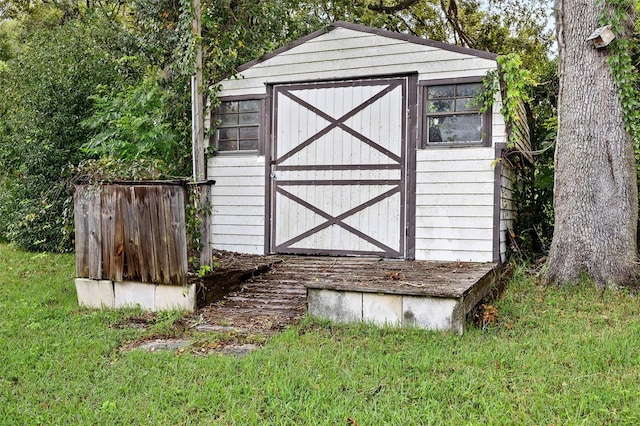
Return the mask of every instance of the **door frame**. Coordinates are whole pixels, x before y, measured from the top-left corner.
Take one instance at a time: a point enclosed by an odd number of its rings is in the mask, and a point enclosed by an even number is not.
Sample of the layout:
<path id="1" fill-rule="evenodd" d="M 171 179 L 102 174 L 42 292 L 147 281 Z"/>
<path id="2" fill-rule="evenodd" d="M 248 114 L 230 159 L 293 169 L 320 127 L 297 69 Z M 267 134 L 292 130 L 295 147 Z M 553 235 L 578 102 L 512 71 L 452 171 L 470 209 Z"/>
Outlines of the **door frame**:
<path id="1" fill-rule="evenodd" d="M 406 109 L 405 120 L 403 124 L 402 147 L 404 158 L 404 165 L 401 169 L 401 181 L 405 184 L 400 192 L 403 215 L 401 219 L 401 244 L 400 251 L 402 259 L 411 260 L 415 259 L 416 195 L 416 150 L 418 146 L 417 136 L 418 132 L 418 73 L 400 73 L 402 74 L 382 75 L 336 79 L 270 83 L 266 85 L 267 97 L 265 103 L 265 133 L 266 138 L 265 149 L 265 205 L 264 250 L 265 254 L 275 254 L 275 201 L 276 190 L 272 174 L 276 159 L 274 159 L 277 127 L 277 110 L 275 86 L 297 86 L 304 87 L 316 84 L 320 89 L 324 85 L 331 87 L 337 84 L 346 83 L 371 82 L 377 80 L 395 80 L 401 78 L 405 79 L 403 90 L 403 104 Z"/>

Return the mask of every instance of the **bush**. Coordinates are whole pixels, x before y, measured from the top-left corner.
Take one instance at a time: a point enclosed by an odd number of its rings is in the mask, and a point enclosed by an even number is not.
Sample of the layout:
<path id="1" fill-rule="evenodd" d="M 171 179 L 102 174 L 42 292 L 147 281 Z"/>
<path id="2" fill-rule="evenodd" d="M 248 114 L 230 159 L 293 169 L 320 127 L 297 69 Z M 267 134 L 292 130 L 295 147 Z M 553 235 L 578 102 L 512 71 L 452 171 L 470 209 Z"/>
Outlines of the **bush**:
<path id="1" fill-rule="evenodd" d="M 7 66 L 0 76 L 3 83 L 0 87 L 0 112 L 3 118 L 0 123 L 0 235 L 24 248 L 57 251 L 71 249 L 71 241 L 63 230 L 69 210 L 65 211 L 70 193 L 67 183 L 73 174 L 75 165 L 85 156 L 79 149 L 87 138 L 88 130 L 78 125 L 93 112 L 90 96 L 96 93 L 96 87 L 101 84 L 115 85 L 119 80 L 116 64 L 108 48 L 112 30 L 109 24 L 97 22 L 90 23 L 74 19 L 58 26 L 35 29 L 25 36 L 22 48 L 14 58 L 6 62 Z"/>

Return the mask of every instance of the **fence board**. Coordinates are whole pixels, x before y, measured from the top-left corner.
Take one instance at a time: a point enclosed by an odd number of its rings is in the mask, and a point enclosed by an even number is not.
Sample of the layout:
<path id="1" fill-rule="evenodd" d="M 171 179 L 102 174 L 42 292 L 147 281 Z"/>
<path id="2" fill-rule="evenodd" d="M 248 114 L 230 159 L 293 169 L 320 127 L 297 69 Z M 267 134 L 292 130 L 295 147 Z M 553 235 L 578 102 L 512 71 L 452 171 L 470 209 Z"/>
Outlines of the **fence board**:
<path id="1" fill-rule="evenodd" d="M 103 277 L 107 278 L 112 276 L 115 270 L 114 262 L 112 257 L 113 253 L 113 246 L 115 235 L 115 218 L 116 214 L 115 207 L 115 193 L 112 187 L 108 186 L 102 186 L 100 193 L 101 204 L 100 215 L 101 215 L 100 222 L 102 235 Z"/>
<path id="2" fill-rule="evenodd" d="M 89 243 L 88 222 L 88 201 L 86 197 L 84 187 L 76 187 L 74 195 L 74 212 L 75 234 L 76 270 L 76 276 L 81 277 L 89 277 L 88 259 L 89 253 L 88 241 Z"/>
<path id="3" fill-rule="evenodd" d="M 126 237 L 124 243 L 124 266 L 127 272 L 126 278 L 130 280 L 134 277 L 140 277 L 140 242 L 138 226 L 138 218 L 136 214 L 136 201 L 135 192 L 133 186 L 125 189 L 123 194 L 126 211 L 126 216 L 130 220 L 123 221 L 124 231 Z"/>
<path id="4" fill-rule="evenodd" d="M 124 205 L 125 199 L 122 192 L 126 192 L 126 188 L 114 188 L 114 194 L 113 196 L 115 216 L 114 221 L 114 237 L 111 249 L 112 269 L 111 277 L 112 280 L 121 282 L 124 278 L 124 265 L 124 243 L 125 239 L 124 230 L 124 222 L 129 220 L 126 215 L 127 211 L 126 205 Z M 131 220 L 135 220 L 135 218 L 131 218 Z"/>
<path id="5" fill-rule="evenodd" d="M 89 203 L 87 213 L 87 228 L 89 237 L 88 242 L 88 264 L 89 274 L 88 278 L 95 279 L 101 279 L 103 274 L 102 267 L 103 263 L 102 240 L 102 232 L 100 223 L 101 217 L 100 218 L 101 201 L 99 192 L 92 188 L 85 193 L 88 195 L 87 199 Z"/>
<path id="6" fill-rule="evenodd" d="M 172 208 L 172 229 L 175 240 L 173 244 L 172 264 L 176 266 L 174 273 L 175 277 L 171 278 L 177 282 L 186 282 L 187 278 L 188 262 L 186 251 L 187 244 L 185 231 L 186 227 L 185 198 L 185 192 L 180 188 L 174 188 L 174 201 L 171 206 Z"/>
<path id="7" fill-rule="evenodd" d="M 165 251 L 168 267 L 166 280 L 172 281 L 177 274 L 180 265 L 176 262 L 174 250 L 175 243 L 174 220 L 172 210 L 172 206 L 175 196 L 174 191 L 170 188 L 163 192 L 163 209 L 165 222 L 164 229 L 166 236 L 166 249 Z"/>
<path id="8" fill-rule="evenodd" d="M 167 219 L 165 209 L 165 205 L 169 203 L 167 196 L 167 191 L 162 191 L 161 187 L 154 188 L 155 195 L 153 199 L 156 204 L 156 209 L 158 217 L 158 225 L 155 229 L 154 235 L 155 235 L 158 241 L 156 254 L 157 256 L 159 280 L 161 282 L 168 281 L 170 276 L 170 271 L 168 251 L 168 247 L 169 241 L 167 233 Z"/>

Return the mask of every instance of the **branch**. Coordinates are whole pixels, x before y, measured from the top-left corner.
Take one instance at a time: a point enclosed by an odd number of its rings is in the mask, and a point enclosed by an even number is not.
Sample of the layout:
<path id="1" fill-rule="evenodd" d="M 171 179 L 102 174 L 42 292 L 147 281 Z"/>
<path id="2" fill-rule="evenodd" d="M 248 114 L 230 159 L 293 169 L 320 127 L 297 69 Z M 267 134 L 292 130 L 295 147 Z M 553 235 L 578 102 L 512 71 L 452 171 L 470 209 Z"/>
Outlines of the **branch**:
<path id="1" fill-rule="evenodd" d="M 460 43 L 467 46 L 472 47 L 474 46 L 474 40 L 470 38 L 464 29 L 459 17 L 457 4 L 455 0 L 449 0 L 447 5 L 444 0 L 440 0 L 441 9 L 445 16 L 447 21 L 452 28 L 454 32 L 454 36 L 458 36 L 460 39 Z"/>
<path id="2" fill-rule="evenodd" d="M 392 14 L 403 10 L 418 3 L 421 0 L 400 0 L 397 4 L 388 6 L 383 4 L 383 0 L 380 0 L 379 4 L 369 4 L 367 7 L 369 10 L 381 13 Z"/>

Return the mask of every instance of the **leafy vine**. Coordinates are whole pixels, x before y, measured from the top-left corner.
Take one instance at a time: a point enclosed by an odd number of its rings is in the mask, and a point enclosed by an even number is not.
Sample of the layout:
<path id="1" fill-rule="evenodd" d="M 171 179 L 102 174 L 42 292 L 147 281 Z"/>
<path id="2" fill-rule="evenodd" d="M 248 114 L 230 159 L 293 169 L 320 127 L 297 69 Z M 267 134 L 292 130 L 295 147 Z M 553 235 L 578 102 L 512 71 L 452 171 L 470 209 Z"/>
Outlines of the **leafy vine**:
<path id="1" fill-rule="evenodd" d="M 483 80 L 484 89 L 479 95 L 477 101 L 482 105 L 481 112 L 485 112 L 491 108 L 495 100 L 496 93 L 500 90 L 502 98 L 501 112 L 508 127 L 516 125 L 520 120 L 520 103 L 530 101 L 530 96 L 527 87 L 533 83 L 531 73 L 522 67 L 522 58 L 517 54 L 511 53 L 506 55 L 501 55 L 497 57 L 498 68 L 488 72 Z M 513 146 L 515 142 L 515 133 L 509 131 L 509 147 Z"/>
<path id="2" fill-rule="evenodd" d="M 608 0 L 604 5 L 603 0 L 599 0 L 598 4 L 602 9 L 600 20 L 601 25 L 610 25 L 617 37 L 609 46 L 610 56 L 608 60 L 611 72 L 616 82 L 625 120 L 625 129 L 633 140 L 637 155 L 640 155 L 640 76 L 633 60 L 633 53 L 639 54 L 640 48 L 640 36 L 632 26 L 635 22 L 639 6 L 635 0 Z"/>

